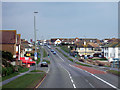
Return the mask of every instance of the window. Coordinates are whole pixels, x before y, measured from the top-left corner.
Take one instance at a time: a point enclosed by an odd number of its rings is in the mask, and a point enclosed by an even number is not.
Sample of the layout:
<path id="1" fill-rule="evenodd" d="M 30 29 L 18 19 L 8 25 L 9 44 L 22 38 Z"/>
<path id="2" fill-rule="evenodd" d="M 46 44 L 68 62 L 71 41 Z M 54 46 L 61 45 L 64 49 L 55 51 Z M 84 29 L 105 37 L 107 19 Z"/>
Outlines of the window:
<path id="1" fill-rule="evenodd" d="M 92 50 L 92 48 L 88 48 L 88 50 Z"/>
<path id="2" fill-rule="evenodd" d="M 84 50 L 84 48 L 80 48 L 80 50 Z"/>

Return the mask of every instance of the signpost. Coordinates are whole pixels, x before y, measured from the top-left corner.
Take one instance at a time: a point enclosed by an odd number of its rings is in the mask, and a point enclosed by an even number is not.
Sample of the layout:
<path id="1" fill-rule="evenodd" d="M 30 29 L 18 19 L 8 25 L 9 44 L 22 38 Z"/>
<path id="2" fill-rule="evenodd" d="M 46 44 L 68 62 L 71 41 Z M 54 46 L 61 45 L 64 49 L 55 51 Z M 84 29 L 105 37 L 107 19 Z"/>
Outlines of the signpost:
<path id="1" fill-rule="evenodd" d="M 37 60 L 37 52 L 35 52 L 34 55 L 34 59 Z"/>

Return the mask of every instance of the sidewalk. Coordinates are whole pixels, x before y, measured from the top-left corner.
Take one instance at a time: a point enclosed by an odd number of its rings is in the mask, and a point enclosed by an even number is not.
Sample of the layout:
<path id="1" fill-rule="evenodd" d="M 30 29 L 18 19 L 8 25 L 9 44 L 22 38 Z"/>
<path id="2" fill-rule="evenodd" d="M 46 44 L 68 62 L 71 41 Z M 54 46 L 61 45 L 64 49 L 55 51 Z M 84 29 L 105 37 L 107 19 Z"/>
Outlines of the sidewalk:
<path id="1" fill-rule="evenodd" d="M 31 66 L 29 70 L 29 71 L 22 73 L 21 73 L 18 75 L 4 81 L 0 82 L 0 86 L 4 85 L 16 79 L 17 78 L 26 74 L 33 70 L 35 70 L 35 66 Z M 37 70 L 41 70 L 47 72 L 48 70 L 48 68 L 41 68 L 40 65 L 42 61 L 43 57 L 43 53 L 41 48 L 40 51 L 41 49 L 41 59 L 38 65 L 37 66 Z"/>
<path id="2" fill-rule="evenodd" d="M 119 69 L 117 68 L 107 67 L 94 65 L 83 62 L 82 61 L 81 63 L 78 59 L 77 62 L 80 62 L 80 63 L 89 65 L 94 67 L 97 68 L 104 70 L 114 70 L 119 71 Z M 69 53 L 67 53 L 59 47 L 56 47 L 66 55 L 73 59 L 74 60 L 76 59 L 74 57 L 69 55 Z"/>

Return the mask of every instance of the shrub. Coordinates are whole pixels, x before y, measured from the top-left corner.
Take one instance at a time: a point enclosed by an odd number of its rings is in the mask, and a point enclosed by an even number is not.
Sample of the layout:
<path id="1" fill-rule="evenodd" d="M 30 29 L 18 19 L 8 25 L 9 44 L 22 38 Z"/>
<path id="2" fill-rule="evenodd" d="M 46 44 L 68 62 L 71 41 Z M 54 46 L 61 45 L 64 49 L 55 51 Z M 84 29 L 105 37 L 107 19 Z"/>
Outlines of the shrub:
<path id="1" fill-rule="evenodd" d="M 4 58 L 8 61 L 13 61 L 13 56 L 10 52 L 2 51 L 0 51 L 0 54 L 2 52 L 2 58 Z"/>
<path id="2" fill-rule="evenodd" d="M 2 70 L 2 76 L 6 76 L 7 75 L 7 71 L 6 67 L 3 67 Z"/>
<path id="3" fill-rule="evenodd" d="M 14 68 L 12 67 L 8 67 L 6 68 L 7 70 L 6 74 L 9 75 L 13 73 L 14 72 Z"/>

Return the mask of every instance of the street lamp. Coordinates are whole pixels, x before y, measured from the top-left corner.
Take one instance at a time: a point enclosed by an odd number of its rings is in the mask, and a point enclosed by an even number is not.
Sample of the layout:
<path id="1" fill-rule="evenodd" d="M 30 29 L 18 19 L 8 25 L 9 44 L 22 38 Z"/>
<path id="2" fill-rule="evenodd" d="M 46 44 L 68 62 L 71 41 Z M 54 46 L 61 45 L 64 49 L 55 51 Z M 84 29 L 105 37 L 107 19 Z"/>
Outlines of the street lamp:
<path id="1" fill-rule="evenodd" d="M 39 13 L 38 12 L 34 12 L 34 33 L 35 45 L 35 49 L 34 58 L 36 61 L 36 71 L 37 69 L 37 57 L 36 44 L 36 18 L 35 14 Z"/>

